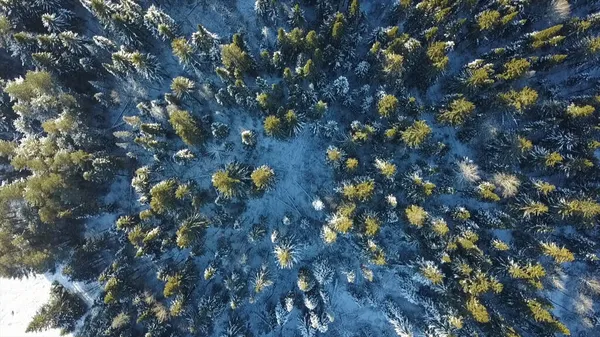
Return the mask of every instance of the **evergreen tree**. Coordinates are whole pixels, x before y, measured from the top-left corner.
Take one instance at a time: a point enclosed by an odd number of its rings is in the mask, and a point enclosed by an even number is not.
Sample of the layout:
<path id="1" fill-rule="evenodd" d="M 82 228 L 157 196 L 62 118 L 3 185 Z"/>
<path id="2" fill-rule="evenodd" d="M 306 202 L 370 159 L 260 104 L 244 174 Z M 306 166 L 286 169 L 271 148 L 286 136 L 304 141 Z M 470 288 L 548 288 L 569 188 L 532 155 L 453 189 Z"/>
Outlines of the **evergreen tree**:
<path id="1" fill-rule="evenodd" d="M 245 195 L 248 190 L 248 182 L 249 178 L 247 169 L 242 165 L 238 163 L 232 163 L 227 165 L 225 169 L 219 170 L 212 175 L 212 182 L 217 191 L 226 198 L 240 197 Z"/>
<path id="2" fill-rule="evenodd" d="M 178 136 L 188 145 L 199 145 L 203 142 L 203 137 L 201 129 L 196 121 L 189 112 L 182 110 L 173 110 L 169 115 L 169 121 Z"/>

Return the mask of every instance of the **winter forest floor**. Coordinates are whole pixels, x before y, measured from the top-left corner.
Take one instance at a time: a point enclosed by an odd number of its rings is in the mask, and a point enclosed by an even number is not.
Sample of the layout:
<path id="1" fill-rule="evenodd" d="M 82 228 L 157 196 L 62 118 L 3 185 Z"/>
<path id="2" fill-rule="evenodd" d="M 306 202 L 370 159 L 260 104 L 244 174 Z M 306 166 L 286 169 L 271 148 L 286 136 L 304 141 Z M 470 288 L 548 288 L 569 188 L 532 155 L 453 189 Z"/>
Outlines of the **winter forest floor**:
<path id="1" fill-rule="evenodd" d="M 8 0 L 0 3 L 2 56 L 22 62 L 3 76 L 0 208 L 0 275 L 24 279 L 0 278 L 0 337 L 58 337 L 63 326 L 72 337 L 213 337 L 390 337 L 535 337 L 600 335 L 600 202 L 600 1 L 537 1 L 508 0 L 338 1 L 204 0 L 22 0 L 40 13 Z M 72 10 L 78 24 L 54 27 L 26 22 L 57 6 Z M 40 311 L 43 303 L 57 303 L 50 294 L 53 280 L 68 291 L 48 313 Z M 24 75 L 28 71 L 61 79 L 40 84 Z M 23 332 L 35 317 L 45 322 L 39 332 Z M 73 313 L 60 303 L 79 303 L 88 311 Z M 77 44 L 63 33 L 69 27 L 78 33 Z M 263 187 L 257 173 L 268 174 Z M 480 18 L 490 16 L 489 28 Z"/>

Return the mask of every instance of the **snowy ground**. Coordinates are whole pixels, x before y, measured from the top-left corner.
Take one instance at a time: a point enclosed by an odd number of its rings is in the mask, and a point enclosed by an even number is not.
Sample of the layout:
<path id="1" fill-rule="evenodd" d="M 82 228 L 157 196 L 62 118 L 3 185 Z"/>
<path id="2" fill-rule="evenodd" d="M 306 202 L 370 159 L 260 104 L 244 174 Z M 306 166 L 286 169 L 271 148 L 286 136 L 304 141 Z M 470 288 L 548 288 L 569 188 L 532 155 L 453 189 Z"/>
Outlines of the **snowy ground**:
<path id="1" fill-rule="evenodd" d="M 55 279 L 70 290 L 76 292 L 85 300 L 88 305 L 91 305 L 93 301 L 92 294 L 96 293 L 96 288 L 94 284 L 87 285 L 79 282 L 71 283 L 61 275 L 48 273 L 43 275 L 37 275 L 23 280 L 0 278 L 0 337 L 56 337 L 60 336 L 60 329 L 53 329 L 37 333 L 25 333 L 26 328 L 31 319 L 39 308 L 49 300 L 51 284 Z M 65 337 L 70 337 L 73 335 L 69 334 Z"/>
<path id="2" fill-rule="evenodd" d="M 39 308 L 48 301 L 52 282 L 52 275 L 39 275 L 31 278 L 21 280 L 15 279 L 6 279 L 0 278 L 0 337 L 32 337 L 36 336 L 43 337 L 51 337 L 60 336 L 60 330 L 56 329 L 38 333 L 24 333 L 29 322 Z"/>

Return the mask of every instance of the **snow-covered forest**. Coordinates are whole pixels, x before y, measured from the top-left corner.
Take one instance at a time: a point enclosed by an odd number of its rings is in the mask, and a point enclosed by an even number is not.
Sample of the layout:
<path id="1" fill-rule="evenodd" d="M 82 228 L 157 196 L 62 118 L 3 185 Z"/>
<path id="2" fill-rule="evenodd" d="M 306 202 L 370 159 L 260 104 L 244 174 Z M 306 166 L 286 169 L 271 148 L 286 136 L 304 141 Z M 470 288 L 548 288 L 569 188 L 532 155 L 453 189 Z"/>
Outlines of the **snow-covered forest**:
<path id="1" fill-rule="evenodd" d="M 0 0 L 0 268 L 1 336 L 56 335 L 57 331 L 74 337 L 297 337 L 503 337 L 600 336 L 600 0 Z M 29 322 L 18 332 L 10 322 L 22 322 L 6 308 L 27 308 L 17 301 L 35 298 L 11 294 L 11 284 L 27 279 L 46 292 Z"/>

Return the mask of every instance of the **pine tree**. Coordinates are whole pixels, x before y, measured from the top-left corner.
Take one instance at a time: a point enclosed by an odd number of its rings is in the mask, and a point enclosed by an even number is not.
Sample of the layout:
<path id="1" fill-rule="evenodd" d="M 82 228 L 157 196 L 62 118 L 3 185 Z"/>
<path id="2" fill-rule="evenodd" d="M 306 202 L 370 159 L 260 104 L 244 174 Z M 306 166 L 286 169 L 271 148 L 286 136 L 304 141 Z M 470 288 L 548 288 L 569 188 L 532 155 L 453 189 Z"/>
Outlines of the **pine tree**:
<path id="1" fill-rule="evenodd" d="M 247 192 L 249 178 L 247 170 L 243 165 L 236 163 L 228 164 L 225 169 L 219 170 L 212 175 L 212 183 L 218 192 L 226 198 L 240 197 L 245 195 Z"/>
<path id="2" fill-rule="evenodd" d="M 454 126 L 460 125 L 464 123 L 467 117 L 471 115 L 475 109 L 475 105 L 471 102 L 463 98 L 461 98 L 451 102 L 448 110 L 443 111 L 438 117 L 441 122 L 450 124 Z"/>
<path id="3" fill-rule="evenodd" d="M 443 283 L 444 276 L 439 268 L 431 261 L 424 261 L 420 263 L 420 267 L 419 272 L 426 278 L 434 285 L 438 285 Z"/>
<path id="4" fill-rule="evenodd" d="M 597 202 L 591 199 L 578 199 L 566 200 L 562 199 L 560 203 L 561 203 L 559 212 L 563 217 L 574 216 L 579 216 L 583 218 L 588 220 L 592 219 L 600 214 L 600 203 Z"/>
<path id="5" fill-rule="evenodd" d="M 269 136 L 274 137 L 281 136 L 283 131 L 282 121 L 279 117 L 272 115 L 265 117 L 264 123 L 264 127 L 265 133 Z"/>
<path id="6" fill-rule="evenodd" d="M 306 20 L 304 16 L 304 12 L 298 3 L 296 3 L 292 9 L 292 11 L 290 14 L 289 18 L 289 22 L 292 27 L 302 27 L 306 24 Z"/>
<path id="7" fill-rule="evenodd" d="M 467 301 L 467 306 L 466 304 L 467 309 L 471 314 L 476 321 L 482 323 L 486 323 L 490 321 L 490 317 L 488 312 L 485 306 L 475 297 L 470 297 Z"/>
<path id="8" fill-rule="evenodd" d="M 337 13 L 335 20 L 333 24 L 331 36 L 334 41 L 339 41 L 345 32 L 346 26 L 344 15 L 341 13 Z"/>
<path id="9" fill-rule="evenodd" d="M 432 132 L 431 128 L 427 125 L 425 121 L 415 121 L 412 125 L 402 132 L 402 139 L 407 146 L 411 148 L 417 148 L 429 137 Z"/>
<path id="10" fill-rule="evenodd" d="M 191 94 L 195 88 L 195 83 L 191 80 L 185 77 L 180 76 L 173 79 L 171 85 L 171 89 L 176 98 L 181 98 Z"/>
<path id="11" fill-rule="evenodd" d="M 357 20 L 359 17 L 361 13 L 360 4 L 359 0 L 352 0 L 352 1 L 349 8 L 349 15 L 348 15 L 350 20 Z"/>
<path id="12" fill-rule="evenodd" d="M 198 124 L 188 111 L 182 110 L 173 110 L 169 115 L 169 121 L 175 132 L 187 145 L 199 145 L 203 142 L 203 137 L 202 132 Z"/>
<path id="13" fill-rule="evenodd" d="M 179 228 L 176 233 L 176 243 L 178 247 L 182 249 L 194 247 L 200 243 L 204 236 L 205 231 L 209 224 L 208 220 L 200 214 L 193 214 L 184 220 Z"/>
<path id="14" fill-rule="evenodd" d="M 527 204 L 520 209 L 523 211 L 523 215 L 526 219 L 532 216 L 539 216 L 547 213 L 549 210 L 548 206 L 541 202 L 536 202 L 532 201 Z"/>
<path id="15" fill-rule="evenodd" d="M 512 59 L 504 64 L 504 72 L 497 77 L 506 80 L 513 80 L 523 76 L 530 66 L 530 62 L 525 59 L 519 58 Z"/>
<path id="16" fill-rule="evenodd" d="M 534 49 L 538 49 L 547 46 L 556 46 L 562 42 L 565 38 L 565 36 L 558 35 L 561 30 L 562 30 L 563 26 L 561 23 L 560 25 L 556 25 L 540 31 L 534 32 L 529 35 L 531 41 L 531 45 Z"/>
<path id="17" fill-rule="evenodd" d="M 280 268 L 285 269 L 289 269 L 293 267 L 296 262 L 297 264 L 299 257 L 299 253 L 296 246 L 290 241 L 284 241 L 279 244 L 275 246 L 274 251 L 275 257 L 276 255 L 276 260 Z"/>
<path id="18" fill-rule="evenodd" d="M 570 262 L 574 261 L 574 257 L 573 253 L 568 250 L 567 248 L 563 247 L 559 247 L 556 243 L 552 242 L 542 242 L 541 245 L 544 254 L 549 256 L 554 259 L 556 263 L 561 263 Z"/>
<path id="19" fill-rule="evenodd" d="M 483 31 L 490 30 L 497 26 L 500 22 L 501 13 L 495 10 L 487 10 L 480 13 L 477 18 L 477 22 L 479 29 Z"/>
<path id="20" fill-rule="evenodd" d="M 176 198 L 175 194 L 177 189 L 177 182 L 171 179 L 162 181 L 155 185 L 150 189 L 150 193 L 151 197 L 150 206 L 153 211 L 160 214 L 173 209 L 176 203 Z"/>
<path id="21" fill-rule="evenodd" d="M 232 70 L 238 70 L 242 73 L 245 73 L 249 71 L 253 68 L 252 61 L 251 57 L 244 48 L 244 45 L 240 35 L 235 34 L 233 38 L 234 41 L 230 44 L 223 47 L 221 55 L 222 60 L 223 64 L 227 69 Z"/>
<path id="22" fill-rule="evenodd" d="M 251 174 L 251 178 L 254 184 L 255 188 L 262 191 L 270 189 L 274 183 L 275 178 L 275 174 L 273 170 L 269 166 L 264 165 L 255 169 Z"/>
<path id="23" fill-rule="evenodd" d="M 429 46 L 427 50 L 427 55 L 434 68 L 439 71 L 444 70 L 447 66 L 449 62 L 449 58 L 446 54 L 447 45 L 446 42 L 435 42 Z"/>
<path id="24" fill-rule="evenodd" d="M 572 103 L 568 106 L 567 111 L 567 113 L 570 117 L 577 118 L 587 117 L 592 115 L 595 111 L 594 107 L 590 105 L 581 106 L 577 106 L 573 103 Z"/>
<path id="25" fill-rule="evenodd" d="M 354 184 L 348 183 L 344 184 L 343 189 L 343 194 L 347 199 L 352 200 L 365 201 L 369 200 L 372 196 L 374 192 L 375 188 L 375 182 L 371 179 L 365 179 Z"/>
<path id="26" fill-rule="evenodd" d="M 378 111 L 381 117 L 391 117 L 397 111 L 399 104 L 398 100 L 395 96 L 385 94 L 387 95 L 382 96 L 378 103 Z"/>
<path id="27" fill-rule="evenodd" d="M 375 166 L 385 178 L 392 180 L 393 180 L 393 178 L 396 173 L 396 165 L 392 164 L 391 162 L 382 160 L 378 158 L 375 161 Z"/>
<path id="28" fill-rule="evenodd" d="M 177 38 L 172 41 L 171 45 L 174 55 L 178 58 L 180 63 L 185 67 L 195 67 L 196 64 L 195 59 L 195 51 L 193 46 L 184 38 Z"/>
<path id="29" fill-rule="evenodd" d="M 416 205 L 412 205 L 408 207 L 405 210 L 406 217 L 409 223 L 410 224 L 418 228 L 424 227 L 423 226 L 428 216 L 427 212 L 421 207 Z"/>
<path id="30" fill-rule="evenodd" d="M 167 280 L 164 287 L 163 294 L 166 298 L 171 297 L 178 293 L 182 288 L 183 276 L 178 273 L 167 277 Z"/>
<path id="31" fill-rule="evenodd" d="M 273 285 L 274 283 L 269 277 L 269 273 L 265 266 L 262 266 L 255 276 L 252 282 L 254 288 L 254 292 L 257 294 L 261 293 L 264 289 L 269 287 Z"/>
<path id="32" fill-rule="evenodd" d="M 511 90 L 505 93 L 501 93 L 497 96 L 505 103 L 513 107 L 520 113 L 527 108 L 532 105 L 536 103 L 538 99 L 538 93 L 534 90 L 528 87 L 526 87 L 519 91 Z"/>

